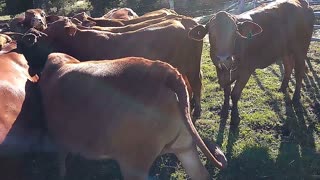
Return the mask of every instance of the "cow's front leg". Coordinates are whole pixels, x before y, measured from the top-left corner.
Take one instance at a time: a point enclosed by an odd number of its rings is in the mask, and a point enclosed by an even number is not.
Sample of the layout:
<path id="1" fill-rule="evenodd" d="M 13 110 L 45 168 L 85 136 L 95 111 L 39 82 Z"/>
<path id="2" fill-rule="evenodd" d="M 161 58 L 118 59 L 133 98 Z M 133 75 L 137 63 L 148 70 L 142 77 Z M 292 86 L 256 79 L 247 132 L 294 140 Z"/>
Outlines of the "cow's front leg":
<path id="1" fill-rule="evenodd" d="M 238 109 L 238 102 L 241 96 L 242 91 L 245 86 L 247 83 L 252 73 L 253 72 L 247 72 L 242 74 L 241 74 L 236 82 L 231 94 L 232 102 L 232 111 L 231 116 L 232 114 L 232 119 L 236 119 L 236 121 L 231 123 L 238 124 L 239 122 L 239 120 L 238 115 L 239 117 Z"/>
<path id="2" fill-rule="evenodd" d="M 221 110 L 221 118 L 226 118 L 228 117 L 228 113 L 230 106 L 229 102 L 230 102 L 231 86 L 232 85 L 226 85 L 228 86 L 224 87 L 224 103 Z"/>
<path id="3" fill-rule="evenodd" d="M 194 121 L 194 123 L 197 118 L 200 118 L 202 109 L 201 108 L 201 99 L 202 81 L 202 76 L 201 71 L 198 76 L 194 78 L 194 80 L 190 82 L 191 87 L 193 91 L 193 100 L 192 98 L 194 105 L 194 110 L 193 115 Z"/>

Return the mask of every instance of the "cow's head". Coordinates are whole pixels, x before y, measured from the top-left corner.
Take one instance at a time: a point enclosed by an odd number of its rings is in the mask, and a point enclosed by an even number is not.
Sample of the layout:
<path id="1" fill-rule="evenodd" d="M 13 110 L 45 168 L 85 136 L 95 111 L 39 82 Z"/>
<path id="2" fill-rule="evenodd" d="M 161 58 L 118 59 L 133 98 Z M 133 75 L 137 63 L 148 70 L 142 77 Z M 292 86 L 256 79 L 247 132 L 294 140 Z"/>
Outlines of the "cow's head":
<path id="1" fill-rule="evenodd" d="M 25 12 L 25 20 L 24 22 L 26 25 L 39 30 L 41 31 L 47 28 L 46 15 L 44 11 L 40 9 L 30 9 Z"/>
<path id="2" fill-rule="evenodd" d="M 238 46 L 243 42 L 249 41 L 257 35 L 262 32 L 262 28 L 257 24 L 251 21 L 243 21 L 241 22 L 233 15 L 224 11 L 220 11 L 212 17 L 212 18 L 205 26 L 199 25 L 190 30 L 189 37 L 195 40 L 202 40 L 207 33 L 209 35 L 210 49 L 210 55 L 213 62 L 217 68 L 220 72 L 220 78 L 225 79 L 230 79 L 230 71 L 232 71 L 234 62 L 237 57 L 238 59 L 239 51 Z M 222 78 L 221 76 L 225 77 L 227 78 Z M 225 81 L 224 79 L 220 81 Z M 223 85 L 220 83 L 221 87 Z"/>
<path id="3" fill-rule="evenodd" d="M 24 54 L 29 63 L 30 67 L 39 69 L 40 70 L 43 68 L 49 54 L 53 52 L 60 52 L 58 48 L 61 43 L 63 44 L 62 40 L 68 37 L 66 34 L 65 26 L 68 26 L 73 23 L 68 18 L 64 18 L 54 22 L 48 25 L 48 28 L 43 31 L 40 31 L 34 28 L 29 29 L 17 43 L 17 48 L 20 52 Z"/>

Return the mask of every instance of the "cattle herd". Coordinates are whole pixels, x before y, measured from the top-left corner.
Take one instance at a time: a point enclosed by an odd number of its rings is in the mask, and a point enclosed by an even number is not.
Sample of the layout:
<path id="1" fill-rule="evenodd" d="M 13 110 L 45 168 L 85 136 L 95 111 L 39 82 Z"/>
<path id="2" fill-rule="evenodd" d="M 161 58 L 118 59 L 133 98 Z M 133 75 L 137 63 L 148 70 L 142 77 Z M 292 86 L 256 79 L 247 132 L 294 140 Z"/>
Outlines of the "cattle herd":
<path id="1" fill-rule="evenodd" d="M 24 173 L 15 173 L 26 171 L 26 155 L 34 152 L 49 151 L 58 152 L 61 179 L 65 175 L 66 167 L 65 161 L 68 153 L 77 154 L 89 159 L 111 158 L 117 161 L 124 179 L 147 179 L 149 170 L 155 159 L 161 154 L 174 153 L 181 162 L 187 173 L 192 179 L 209 179 L 209 173 L 201 162 L 197 150 L 198 146 L 206 157 L 218 167 L 224 169 L 227 165 L 227 161 L 222 151 L 213 143 L 209 144 L 201 139 L 194 125 L 195 120 L 201 115 L 201 101 L 202 77 L 200 68 L 203 39 L 207 33 L 209 37 L 211 58 L 217 70 L 218 82 L 224 90 L 224 103 L 221 110 L 224 117 L 228 116 L 230 96 L 232 100 L 232 115 L 238 115 L 237 103 L 250 76 L 257 68 L 265 68 L 280 58 L 283 62 L 285 72 L 280 91 L 286 91 L 291 73 L 295 69 L 296 87 L 292 100 L 299 101 L 302 79 L 305 72 L 305 60 L 313 31 L 314 13 L 305 0 L 288 0 L 274 2 L 239 15 L 233 15 L 223 11 L 216 13 L 205 26 L 199 24 L 191 18 L 178 14 L 172 10 L 162 9 L 139 16 L 129 8 L 116 9 L 101 17 L 93 18 L 83 12 L 71 17 L 48 15 L 41 9 L 31 9 L 10 21 L 9 25 L 4 25 L 0 39 L 0 166 L 6 168 L 5 172 L 1 172 L 1 179 L 15 180 L 24 179 Z M 232 90 L 230 86 L 235 82 Z"/>

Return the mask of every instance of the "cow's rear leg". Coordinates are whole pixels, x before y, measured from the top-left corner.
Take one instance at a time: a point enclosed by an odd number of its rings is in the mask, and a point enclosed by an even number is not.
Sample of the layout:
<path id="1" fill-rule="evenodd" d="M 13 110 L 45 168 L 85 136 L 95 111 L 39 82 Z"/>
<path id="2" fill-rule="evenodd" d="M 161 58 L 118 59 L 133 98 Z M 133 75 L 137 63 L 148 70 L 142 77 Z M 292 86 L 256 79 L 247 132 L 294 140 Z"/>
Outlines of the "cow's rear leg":
<path id="1" fill-rule="evenodd" d="M 292 56 L 293 55 L 286 55 L 288 56 L 284 56 L 283 59 L 284 74 L 284 78 L 283 78 L 281 86 L 279 90 L 279 92 L 281 92 L 285 93 L 288 86 L 288 85 L 292 71 L 295 65 L 295 62 Z"/>
<path id="2" fill-rule="evenodd" d="M 304 76 L 305 72 L 305 61 L 303 56 L 297 56 L 295 60 L 295 68 L 294 66 L 295 72 L 295 76 L 296 82 L 295 91 L 293 96 L 293 100 L 294 102 L 298 102 L 300 100 L 301 94 L 302 80 Z"/>
<path id="3" fill-rule="evenodd" d="M 206 169 L 201 162 L 195 145 L 192 145 L 191 147 L 180 151 L 175 153 L 179 160 L 181 161 L 182 165 L 186 171 L 186 173 L 190 176 L 192 180 L 208 180 L 210 179 L 208 171 Z"/>

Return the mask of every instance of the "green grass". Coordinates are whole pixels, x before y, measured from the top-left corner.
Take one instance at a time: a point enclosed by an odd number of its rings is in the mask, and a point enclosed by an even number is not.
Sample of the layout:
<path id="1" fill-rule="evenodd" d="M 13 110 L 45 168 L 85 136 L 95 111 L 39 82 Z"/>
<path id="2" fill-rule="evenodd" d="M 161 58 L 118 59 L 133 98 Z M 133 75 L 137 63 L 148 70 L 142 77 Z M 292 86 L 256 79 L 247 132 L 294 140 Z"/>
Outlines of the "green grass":
<path id="1" fill-rule="evenodd" d="M 223 92 L 219 87 L 216 76 L 216 72 L 209 56 L 209 45 L 205 43 L 202 58 L 203 84 L 204 88 L 202 102 L 203 112 L 201 117 L 197 122 L 197 128 L 203 138 L 210 138 L 218 142 L 227 156 L 229 165 L 227 169 L 220 171 L 211 165 L 207 165 L 213 179 L 312 179 L 320 176 L 320 90 L 320 81 L 319 77 L 320 73 L 320 43 L 312 43 L 309 51 L 307 63 L 309 68 L 309 72 L 304 79 L 304 83 L 302 94 L 301 105 L 293 105 L 289 102 L 292 96 L 292 92 L 284 94 L 277 91 L 280 86 L 283 73 L 283 69 L 281 63 L 274 64 L 267 68 L 261 70 L 257 70 L 251 77 L 243 92 L 239 105 L 240 119 L 241 119 L 238 130 L 231 131 L 229 126 L 230 120 L 230 115 L 226 122 L 221 121 L 219 114 L 223 100 Z M 184 179 L 184 169 L 180 166 L 176 166 L 176 172 L 171 175 L 171 179 Z M 293 77 L 289 85 L 291 91 L 293 91 L 295 82 Z"/>

